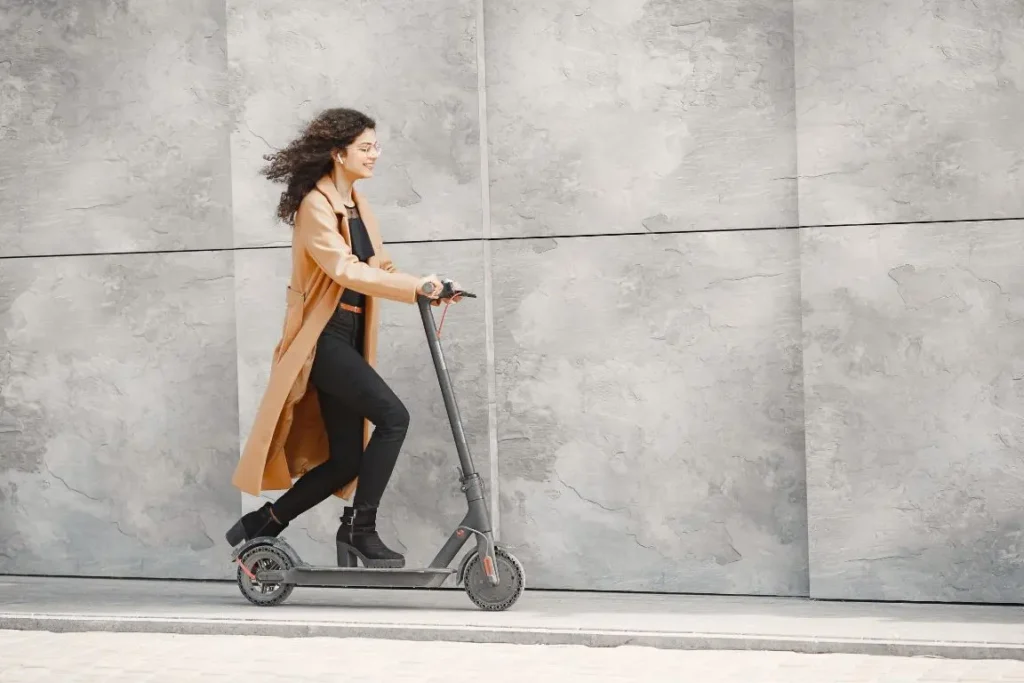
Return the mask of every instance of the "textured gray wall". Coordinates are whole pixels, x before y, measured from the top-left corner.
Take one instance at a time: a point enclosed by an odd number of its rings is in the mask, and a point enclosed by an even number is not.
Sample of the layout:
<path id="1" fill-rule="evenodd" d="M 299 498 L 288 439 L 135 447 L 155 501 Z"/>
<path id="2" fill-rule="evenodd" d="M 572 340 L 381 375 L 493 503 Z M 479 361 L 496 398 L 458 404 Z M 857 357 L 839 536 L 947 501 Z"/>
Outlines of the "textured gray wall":
<path id="1" fill-rule="evenodd" d="M 1024 283 L 1021 279 L 1024 233 L 1019 221 L 865 226 L 855 224 L 1024 217 L 1021 168 L 1024 161 L 1024 49 L 1024 6 L 1017 0 L 899 2 L 892 0 L 835 3 L 796 0 L 796 81 L 801 225 L 850 224 L 848 228 L 804 229 L 801 236 L 811 595 L 822 598 L 1020 601 L 1024 585 L 1020 506 L 1024 357 Z"/>
<path id="2" fill-rule="evenodd" d="M 0 10 L 0 256 L 231 247 L 228 131 L 231 124 L 227 102 L 225 15 L 223 0 L 182 0 L 175 2 L 92 0 L 2 0 Z"/>
<path id="3" fill-rule="evenodd" d="M 1020 555 L 1024 540 L 1019 500 L 1024 478 L 1024 284 L 1024 221 L 839 228 L 802 231 L 808 478 L 812 596 L 834 598 L 1020 602 L 1024 576 Z"/>
<path id="4" fill-rule="evenodd" d="M 797 135 L 799 151 L 801 224 L 808 225 L 1024 217 L 1024 126 L 1020 125 L 1024 91 L 1024 4 L 1018 0 L 922 0 L 863 0 L 857 1 L 795 0 Z"/>
<path id="5" fill-rule="evenodd" d="M 192 0 L 187 2 L 0 2 L 0 572 L 228 578 L 223 529 L 257 502 L 230 487 L 230 474 L 261 394 L 280 324 L 290 233 L 271 218 L 278 191 L 256 175 L 264 154 L 286 143 L 305 120 L 326 106 L 358 106 L 378 116 L 385 153 L 369 194 L 401 269 L 450 273 L 484 296 L 450 311 L 443 335 L 473 451 L 493 499 L 502 538 L 525 560 L 532 586 L 942 600 L 1020 600 L 1021 521 L 1014 505 L 1024 441 L 1021 426 L 1024 224 L 984 219 L 1024 217 L 1021 201 L 1024 11 L 1016 0 L 923 3 L 717 0 L 697 6 L 660 0 L 531 2 L 439 0 L 374 3 Z M 461 512 L 449 434 L 414 307 L 385 304 L 380 367 L 414 415 L 409 443 L 385 501 L 383 535 L 417 561 L 427 561 Z M 287 534 L 309 560 L 329 562 L 340 500 L 302 517 Z"/>
<path id="6" fill-rule="evenodd" d="M 792 3 L 778 0 L 710 0 L 699 4 L 669 0 L 517 0 L 487 1 L 485 5 L 486 87 L 489 139 L 493 235 L 498 237 L 655 232 L 795 225 L 797 219 L 793 80 Z"/>
<path id="7" fill-rule="evenodd" d="M 229 481 L 237 455 L 237 398 L 231 251 L 201 253 L 5 259 L 0 270 L 0 451 L 0 571 L 54 574 L 217 577 L 224 574 L 223 528 L 239 513 L 238 498 Z"/>
<path id="8" fill-rule="evenodd" d="M 155 3 L 99 1 L 16 2 L 0 1 L 0 272 L 0 571 L 54 574 L 220 577 L 226 574 L 222 531 L 242 508 L 229 480 L 238 455 L 236 360 L 230 217 L 229 133 L 224 6 L 219 0 Z M 185 249 L 220 249 L 195 253 L 178 253 Z"/>
<path id="9" fill-rule="evenodd" d="M 806 537 L 800 353 L 798 238 L 795 231 L 721 233 L 527 240 L 499 244 L 493 259 L 501 512 L 504 539 L 518 548 L 535 585 L 593 589 L 623 589 L 796 595 L 807 594 Z"/>

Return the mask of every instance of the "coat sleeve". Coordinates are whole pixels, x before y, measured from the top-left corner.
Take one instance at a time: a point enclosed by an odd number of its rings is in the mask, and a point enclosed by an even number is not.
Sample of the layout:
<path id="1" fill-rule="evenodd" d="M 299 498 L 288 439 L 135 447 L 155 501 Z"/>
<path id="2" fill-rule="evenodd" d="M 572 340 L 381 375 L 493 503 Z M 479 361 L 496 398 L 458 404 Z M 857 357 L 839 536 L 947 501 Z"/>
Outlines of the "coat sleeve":
<path id="1" fill-rule="evenodd" d="M 390 273 L 395 273 L 397 270 L 389 253 L 385 247 L 381 245 L 379 257 L 380 268 Z"/>
<path id="2" fill-rule="evenodd" d="M 408 303 L 415 303 L 420 279 L 411 275 L 380 269 L 361 262 L 353 253 L 338 230 L 338 218 L 326 198 L 312 191 L 301 203 L 295 219 L 296 239 L 324 272 L 342 287 L 367 295 Z"/>
<path id="3" fill-rule="evenodd" d="M 390 273 L 398 273 L 397 269 L 389 253 L 385 247 L 382 244 L 378 253 L 380 268 Z M 441 302 L 439 299 L 433 299 L 430 304 L 435 307 L 439 306 Z"/>

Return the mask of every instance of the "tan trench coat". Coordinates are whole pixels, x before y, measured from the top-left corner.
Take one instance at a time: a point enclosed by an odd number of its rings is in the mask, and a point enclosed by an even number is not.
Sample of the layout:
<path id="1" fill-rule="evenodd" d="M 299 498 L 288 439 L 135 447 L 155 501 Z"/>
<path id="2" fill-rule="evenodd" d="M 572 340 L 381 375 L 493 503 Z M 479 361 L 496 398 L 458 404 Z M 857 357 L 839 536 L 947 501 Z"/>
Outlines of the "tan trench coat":
<path id="1" fill-rule="evenodd" d="M 291 251 L 293 262 L 290 281 L 286 293 L 287 304 L 281 339 L 275 348 L 269 380 L 241 457 L 231 482 L 242 491 L 256 496 L 263 490 L 283 490 L 292 487 L 293 480 L 329 458 L 327 435 L 320 413 L 316 387 L 308 381 L 318 338 L 339 303 L 344 288 L 349 288 L 366 295 L 364 356 L 371 365 L 375 363 L 379 313 L 375 297 L 415 304 L 420 278 L 397 272 L 383 245 L 376 220 L 366 201 L 353 189 L 353 195 L 376 254 L 363 264 L 351 252 L 349 227 L 343 200 L 329 174 L 304 198 L 296 214 Z M 334 494 L 347 500 L 355 493 L 356 480 Z M 370 423 L 364 420 L 364 446 L 370 437 Z"/>

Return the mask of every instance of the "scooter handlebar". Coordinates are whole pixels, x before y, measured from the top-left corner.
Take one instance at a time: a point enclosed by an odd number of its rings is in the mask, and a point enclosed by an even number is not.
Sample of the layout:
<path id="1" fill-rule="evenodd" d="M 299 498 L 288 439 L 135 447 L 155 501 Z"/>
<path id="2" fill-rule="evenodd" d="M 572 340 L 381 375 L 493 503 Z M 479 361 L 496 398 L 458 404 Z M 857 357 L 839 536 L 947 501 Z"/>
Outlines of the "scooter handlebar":
<path id="1" fill-rule="evenodd" d="M 447 299 L 452 298 L 457 295 L 469 298 L 476 298 L 476 295 L 470 292 L 463 290 L 455 290 L 453 281 L 449 279 L 443 279 L 442 282 L 443 287 L 439 299 Z"/>
<path id="2" fill-rule="evenodd" d="M 464 290 L 455 290 L 454 283 L 451 279 L 442 278 L 442 289 L 437 300 L 439 301 L 453 298 L 457 296 L 469 298 L 477 298 L 477 294 Z M 434 301 L 429 297 L 420 293 L 418 299 L 425 302 Z"/>

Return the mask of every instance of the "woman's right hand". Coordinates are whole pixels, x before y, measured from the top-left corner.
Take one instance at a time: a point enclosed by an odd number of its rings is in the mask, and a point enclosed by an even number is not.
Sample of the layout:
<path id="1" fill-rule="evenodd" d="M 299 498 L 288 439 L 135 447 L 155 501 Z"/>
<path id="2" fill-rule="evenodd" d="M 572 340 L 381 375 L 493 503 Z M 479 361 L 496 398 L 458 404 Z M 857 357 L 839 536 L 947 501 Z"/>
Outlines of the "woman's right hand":
<path id="1" fill-rule="evenodd" d="M 420 294 L 430 299 L 437 300 L 440 296 L 443 290 L 443 286 L 440 280 L 436 275 L 433 274 L 423 278 L 420 284 L 418 290 Z M 433 287 L 430 292 L 425 291 L 425 286 L 429 283 L 433 285 Z"/>

